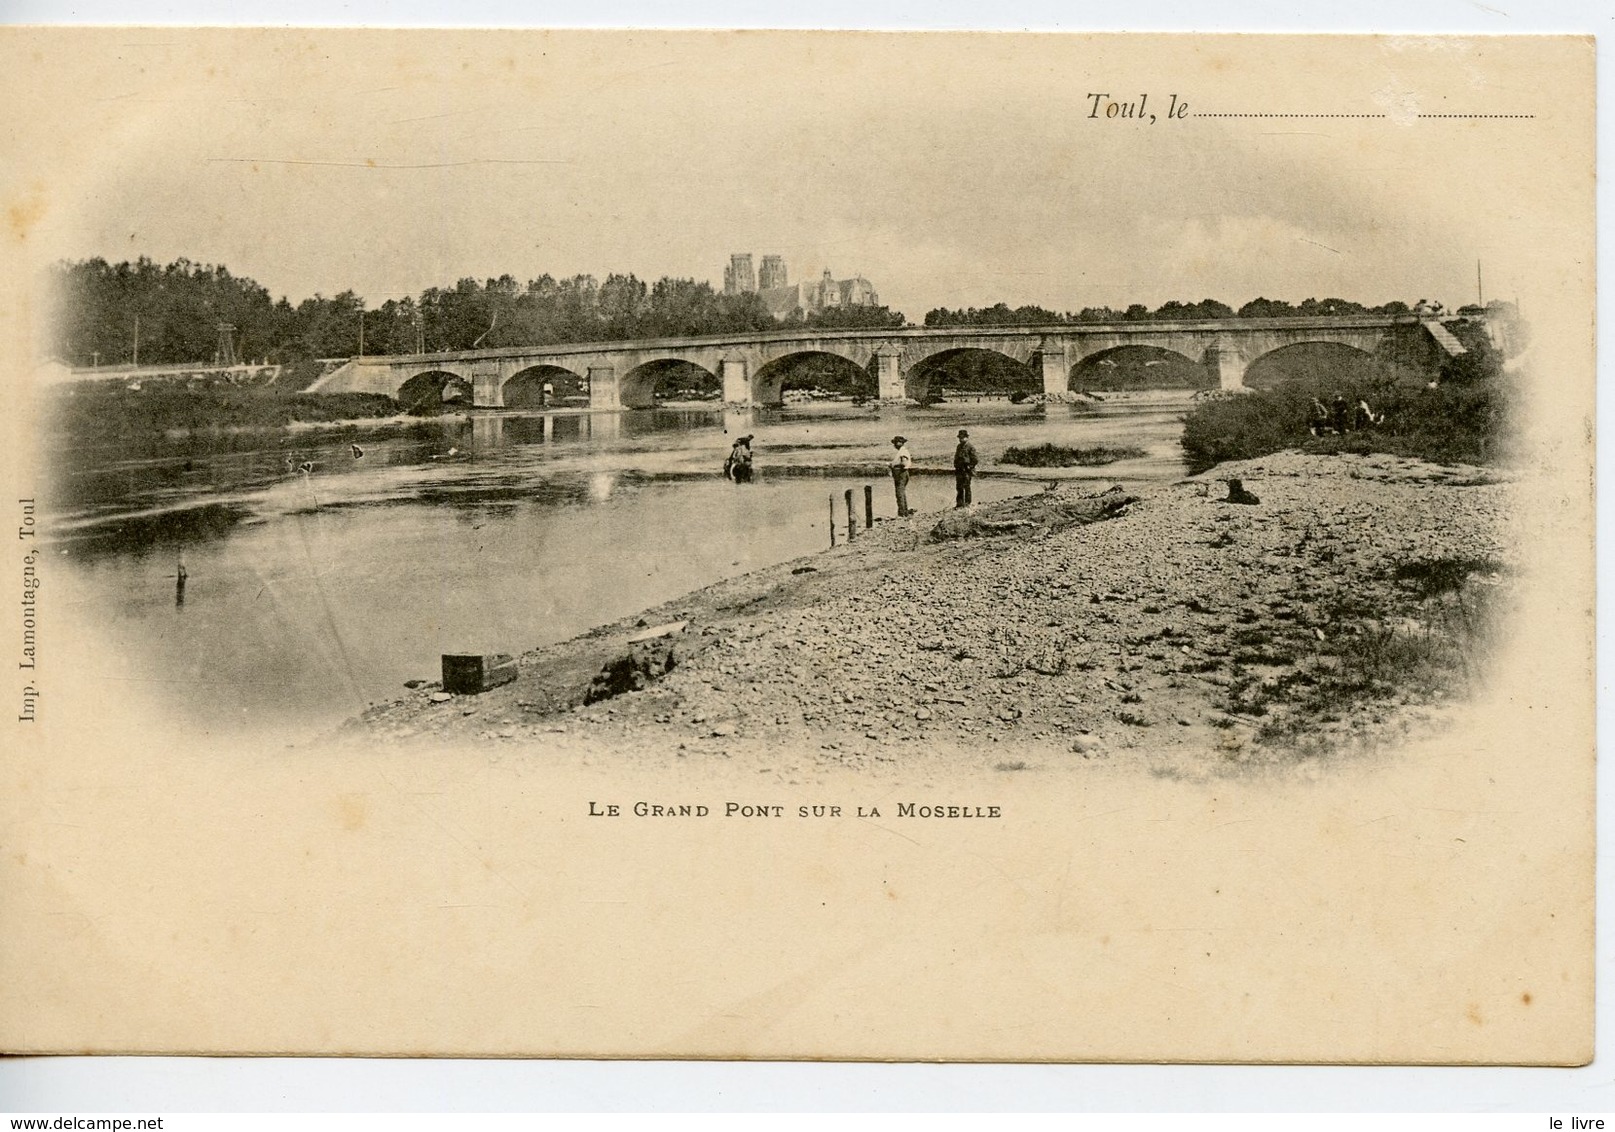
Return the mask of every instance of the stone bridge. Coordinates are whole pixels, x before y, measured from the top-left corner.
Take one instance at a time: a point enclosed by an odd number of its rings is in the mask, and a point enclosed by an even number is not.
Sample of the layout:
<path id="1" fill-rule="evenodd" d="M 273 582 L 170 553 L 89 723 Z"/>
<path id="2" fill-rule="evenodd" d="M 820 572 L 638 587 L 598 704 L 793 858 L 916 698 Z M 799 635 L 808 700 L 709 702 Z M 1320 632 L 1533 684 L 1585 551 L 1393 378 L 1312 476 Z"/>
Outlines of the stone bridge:
<path id="1" fill-rule="evenodd" d="M 476 407 L 541 406 L 543 384 L 565 382 L 587 388 L 592 409 L 651 407 L 657 382 L 682 363 L 697 366 L 720 380 L 724 402 L 741 405 L 778 405 L 781 401 L 785 362 L 817 355 L 873 374 L 881 400 L 922 400 L 940 365 L 966 351 L 990 351 L 1026 365 L 1041 377 L 1043 394 L 1057 398 L 1070 390 L 1079 371 L 1121 347 L 1146 346 L 1168 350 L 1206 369 L 1207 383 L 1229 391 L 1243 388 L 1246 370 L 1260 359 L 1294 346 L 1322 343 L 1343 346 L 1373 357 L 1427 367 L 1464 348 L 1436 320 L 1404 315 L 1119 322 L 1038 327 L 908 327 L 885 330 L 791 330 L 625 342 L 568 344 L 415 355 L 354 357 L 310 386 L 316 392 L 374 392 L 397 396 L 409 386 L 467 400 Z"/>

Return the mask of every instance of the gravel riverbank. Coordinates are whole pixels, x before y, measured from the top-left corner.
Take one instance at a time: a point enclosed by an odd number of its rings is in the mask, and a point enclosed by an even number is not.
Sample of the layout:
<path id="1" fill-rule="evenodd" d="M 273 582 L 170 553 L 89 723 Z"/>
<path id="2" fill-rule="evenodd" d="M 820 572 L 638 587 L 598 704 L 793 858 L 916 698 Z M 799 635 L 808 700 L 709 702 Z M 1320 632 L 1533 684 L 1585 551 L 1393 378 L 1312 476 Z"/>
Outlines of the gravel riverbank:
<path id="1" fill-rule="evenodd" d="M 522 655 L 518 680 L 478 696 L 448 696 L 429 683 L 350 722 L 341 738 L 356 743 L 485 743 L 547 759 L 689 765 L 705 759 L 801 782 L 832 766 L 922 778 L 951 769 L 1053 771 L 1127 765 L 1194 777 L 1268 767 L 1316 767 L 1320 755 L 1363 752 L 1429 728 L 1484 677 L 1484 657 L 1512 588 L 1507 523 L 1515 488 L 1497 471 L 1388 457 L 1277 455 L 1222 466 L 1177 483 L 1086 501 L 1074 486 L 976 508 L 972 523 L 950 512 L 884 522 L 843 547 L 710 586 L 640 615 Z M 680 621 L 679 664 L 646 688 L 583 705 L 591 680 L 646 626 Z M 1228 478 L 1238 478 L 1260 503 L 1226 503 Z"/>

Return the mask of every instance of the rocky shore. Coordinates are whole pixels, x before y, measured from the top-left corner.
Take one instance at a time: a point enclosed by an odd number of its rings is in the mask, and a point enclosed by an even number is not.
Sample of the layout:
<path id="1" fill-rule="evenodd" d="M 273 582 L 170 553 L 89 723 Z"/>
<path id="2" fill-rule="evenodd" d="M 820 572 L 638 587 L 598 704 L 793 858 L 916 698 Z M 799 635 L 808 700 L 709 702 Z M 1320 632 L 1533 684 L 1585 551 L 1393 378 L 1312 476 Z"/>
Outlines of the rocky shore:
<path id="1" fill-rule="evenodd" d="M 1318 765 L 1321 758 L 1360 754 L 1439 725 L 1444 711 L 1477 687 L 1512 588 L 1508 523 L 1515 487 L 1495 469 L 1443 466 L 1389 456 L 1313 456 L 1281 452 L 1147 490 L 1083 496 L 1068 486 L 975 509 L 883 522 L 850 545 L 717 584 L 631 618 L 520 656 L 516 681 L 476 696 L 451 696 L 428 683 L 346 725 L 341 740 L 367 744 L 487 744 L 548 760 L 628 760 L 640 767 L 710 761 L 802 782 L 831 767 L 855 767 L 879 775 L 925 775 L 950 769 L 1056 771 L 1128 766 L 1188 777 Z M 621 682 L 616 695 L 601 671 L 631 672 L 629 639 L 659 625 L 685 623 L 654 642 L 656 672 Z M 1258 502 L 1228 502 L 1231 478 Z"/>

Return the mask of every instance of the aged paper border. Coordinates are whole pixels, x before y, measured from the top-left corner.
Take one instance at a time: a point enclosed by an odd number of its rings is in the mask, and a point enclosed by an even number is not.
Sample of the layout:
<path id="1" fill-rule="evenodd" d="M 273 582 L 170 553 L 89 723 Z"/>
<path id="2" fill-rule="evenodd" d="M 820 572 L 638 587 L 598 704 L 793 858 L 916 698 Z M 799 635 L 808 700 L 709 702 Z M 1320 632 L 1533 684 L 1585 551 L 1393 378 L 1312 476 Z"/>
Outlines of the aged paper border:
<path id="1" fill-rule="evenodd" d="M 1434 29 L 1433 30 L 1434 32 Z"/>

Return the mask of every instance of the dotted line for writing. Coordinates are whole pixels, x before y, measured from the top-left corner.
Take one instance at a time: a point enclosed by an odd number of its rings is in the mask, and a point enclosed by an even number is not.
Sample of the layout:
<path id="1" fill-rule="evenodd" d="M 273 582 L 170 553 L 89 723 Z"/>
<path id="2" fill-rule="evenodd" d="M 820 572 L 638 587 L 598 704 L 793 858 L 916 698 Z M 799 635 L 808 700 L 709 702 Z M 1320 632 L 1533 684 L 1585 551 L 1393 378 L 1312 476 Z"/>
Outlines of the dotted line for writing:
<path id="1" fill-rule="evenodd" d="M 1194 117 L 1219 118 L 1285 119 L 1386 119 L 1390 115 L 1383 113 L 1326 113 L 1196 112 Z M 1535 114 L 1479 113 L 1419 113 L 1414 116 L 1421 119 L 1535 119 Z"/>

